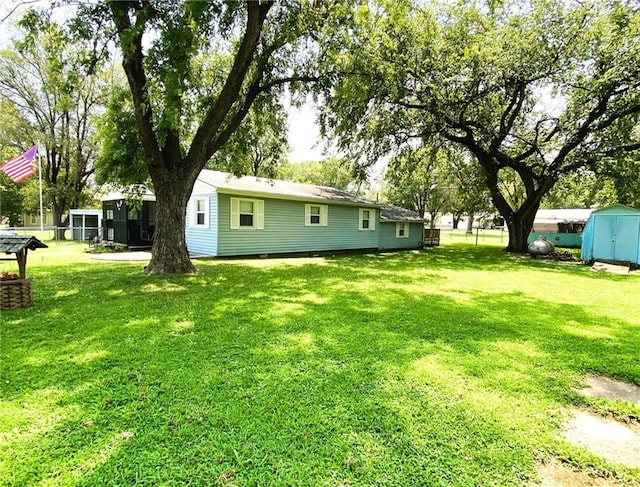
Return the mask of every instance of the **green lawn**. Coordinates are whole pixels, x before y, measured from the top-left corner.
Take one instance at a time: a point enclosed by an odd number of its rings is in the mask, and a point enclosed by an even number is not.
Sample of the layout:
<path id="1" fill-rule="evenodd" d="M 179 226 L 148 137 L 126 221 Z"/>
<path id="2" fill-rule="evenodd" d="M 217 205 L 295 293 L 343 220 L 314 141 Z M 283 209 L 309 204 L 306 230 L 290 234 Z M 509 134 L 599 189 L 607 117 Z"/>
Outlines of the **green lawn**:
<path id="1" fill-rule="evenodd" d="M 198 276 L 149 276 L 142 272 L 143 264 L 93 261 L 74 244 L 56 244 L 29 254 L 28 273 L 34 277 L 35 306 L 3 313 L 0 421 L 0 484 L 10 486 L 190 485 L 331 486 L 450 486 L 527 485 L 536 479 L 535 462 L 556 456 L 580 469 L 640 482 L 640 471 L 607 463 L 559 439 L 564 415 L 571 406 L 588 408 L 638 423 L 640 409 L 620 402 L 583 399 L 573 391 L 592 372 L 640 384 L 640 273 L 628 276 L 595 274 L 586 266 L 513 257 L 501 252 L 499 239 L 480 246 L 449 236 L 440 247 L 410 252 L 325 258 L 197 261 Z"/>

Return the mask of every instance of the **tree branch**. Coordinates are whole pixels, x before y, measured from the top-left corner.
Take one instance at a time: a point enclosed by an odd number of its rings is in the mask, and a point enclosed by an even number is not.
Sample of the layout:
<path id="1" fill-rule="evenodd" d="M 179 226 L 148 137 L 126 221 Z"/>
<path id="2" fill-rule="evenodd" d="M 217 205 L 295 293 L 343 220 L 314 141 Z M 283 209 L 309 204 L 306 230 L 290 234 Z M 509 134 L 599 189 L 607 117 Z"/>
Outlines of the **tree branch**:
<path id="1" fill-rule="evenodd" d="M 155 134 L 153 126 L 153 116 L 147 89 L 147 80 L 143 64 L 144 59 L 142 46 L 143 24 L 132 26 L 129 16 L 130 8 L 139 13 L 144 7 L 138 2 L 131 2 L 111 1 L 109 4 L 120 41 L 123 58 L 123 66 L 131 89 L 137 124 L 146 154 L 152 163 L 158 165 L 162 163 L 162 155 Z"/>
<path id="2" fill-rule="evenodd" d="M 525 90 L 526 84 L 522 81 L 517 81 L 508 105 L 503 112 L 500 121 L 500 129 L 497 137 L 495 137 L 490 146 L 490 151 L 497 150 L 511 131 L 516 120 L 522 108 L 525 98 Z"/>
<path id="3" fill-rule="evenodd" d="M 212 154 L 211 149 L 213 140 L 218 137 L 218 132 L 239 94 L 253 60 L 258 46 L 263 25 L 269 10 L 274 4 L 273 0 L 262 2 L 247 2 L 247 22 L 244 35 L 233 64 L 222 89 L 215 102 L 208 111 L 193 140 L 187 158 L 200 161 L 204 164 Z"/>

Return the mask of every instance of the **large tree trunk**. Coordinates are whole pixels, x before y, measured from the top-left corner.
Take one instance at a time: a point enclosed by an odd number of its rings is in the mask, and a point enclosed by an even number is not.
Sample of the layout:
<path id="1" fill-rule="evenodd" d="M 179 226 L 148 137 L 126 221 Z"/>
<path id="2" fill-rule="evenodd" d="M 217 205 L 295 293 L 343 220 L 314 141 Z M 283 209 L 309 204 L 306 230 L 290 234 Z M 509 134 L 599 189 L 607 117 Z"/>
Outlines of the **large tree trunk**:
<path id="1" fill-rule="evenodd" d="M 536 209 L 525 216 L 519 215 L 518 212 L 511 212 L 510 218 L 504 218 L 508 228 L 509 242 L 505 251 L 517 253 L 526 253 L 528 250 L 528 246 L 527 239 L 533 227 L 533 223 L 537 209 L 536 205 Z"/>
<path id="2" fill-rule="evenodd" d="M 539 206 L 539 198 L 532 199 L 527 199 L 519 209 L 515 211 L 504 201 L 499 203 L 494 200 L 494 203 L 500 214 L 504 219 L 508 229 L 509 241 L 508 246 L 504 249 L 508 252 L 519 253 L 526 253 L 528 250 L 527 238 L 533 227 L 533 223 Z"/>
<path id="3" fill-rule="evenodd" d="M 472 234 L 473 232 L 473 224 L 475 215 L 473 214 L 469 214 L 468 217 L 467 221 L 466 234 Z"/>
<path id="4" fill-rule="evenodd" d="M 454 229 L 458 229 L 460 221 L 462 214 L 452 213 L 452 228 Z"/>
<path id="5" fill-rule="evenodd" d="M 152 258 L 145 270 L 150 273 L 171 274 L 185 274 L 197 272 L 189 257 L 185 239 L 186 219 L 186 208 L 193 186 L 193 182 L 189 183 L 185 178 L 165 177 L 153 177 L 156 200 L 156 213 L 155 217 L 156 225 L 152 249 Z"/>
<path id="6" fill-rule="evenodd" d="M 54 240 L 58 241 L 61 240 L 66 240 L 66 232 L 68 224 L 68 219 L 66 225 L 63 216 L 63 209 L 54 204 L 53 207 L 53 214 Z"/>
<path id="7" fill-rule="evenodd" d="M 498 177 L 497 170 L 489 166 L 483 164 L 487 173 L 487 186 L 492 196 L 493 204 L 505 221 L 509 234 L 509 242 L 506 251 L 516 253 L 527 253 L 528 249 L 527 238 L 533 228 L 533 223 L 543 197 L 552 188 L 556 181 L 552 176 L 539 180 L 535 185 L 531 175 L 523 171 L 519 173 L 526 188 L 526 198 L 517 210 L 513 209 L 502 195 L 498 186 Z"/>

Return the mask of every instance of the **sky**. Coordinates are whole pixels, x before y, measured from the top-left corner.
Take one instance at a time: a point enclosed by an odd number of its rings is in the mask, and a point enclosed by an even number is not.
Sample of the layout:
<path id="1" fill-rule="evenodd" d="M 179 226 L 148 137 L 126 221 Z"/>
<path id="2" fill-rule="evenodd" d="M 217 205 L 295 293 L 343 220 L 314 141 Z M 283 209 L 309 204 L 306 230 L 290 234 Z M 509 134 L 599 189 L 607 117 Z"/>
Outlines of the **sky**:
<path id="1" fill-rule="evenodd" d="M 288 133 L 288 138 L 289 144 L 292 149 L 289 154 L 289 162 L 299 162 L 323 160 L 329 156 L 323 154 L 323 143 L 320 136 L 320 132 L 316 122 L 316 111 L 314 107 L 311 103 L 306 103 L 301 108 L 289 108 Z"/>

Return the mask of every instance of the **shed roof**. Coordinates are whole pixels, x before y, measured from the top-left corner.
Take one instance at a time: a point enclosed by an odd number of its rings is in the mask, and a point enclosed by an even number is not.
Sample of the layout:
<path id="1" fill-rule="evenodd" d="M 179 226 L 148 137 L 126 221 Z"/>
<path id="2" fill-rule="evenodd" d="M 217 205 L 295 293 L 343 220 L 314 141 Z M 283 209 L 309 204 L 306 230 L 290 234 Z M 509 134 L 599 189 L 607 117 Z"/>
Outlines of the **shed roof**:
<path id="1" fill-rule="evenodd" d="M 595 213 L 613 213 L 636 214 L 640 214 L 640 210 L 629 206 L 616 203 L 609 206 L 597 209 L 592 212 Z"/>
<path id="2" fill-rule="evenodd" d="M 154 191 L 143 184 L 132 185 L 119 191 L 111 191 L 105 194 L 101 197 L 101 201 L 112 201 L 126 199 L 131 197 L 145 201 L 155 201 L 156 199 Z"/>
<path id="3" fill-rule="evenodd" d="M 540 223 L 571 222 L 586 222 L 593 210 L 592 209 L 574 208 L 569 209 L 539 209 L 536 214 L 535 218 L 535 222 Z"/>
<path id="4" fill-rule="evenodd" d="M 21 252 L 26 249 L 33 250 L 37 248 L 47 248 L 49 247 L 35 237 L 22 236 L 18 235 L 0 235 L 0 252 L 4 252 L 8 254 Z"/>
<path id="5" fill-rule="evenodd" d="M 384 205 L 381 211 L 381 221 L 396 222 L 423 222 L 424 220 L 419 214 L 411 210 L 393 205 L 388 204 Z"/>
<path id="6" fill-rule="evenodd" d="M 383 206 L 379 203 L 365 199 L 345 191 L 329 187 L 304 184 L 287 181 L 249 176 L 238 177 L 228 173 L 204 169 L 200 174 L 194 188 L 194 193 L 205 193 L 210 192 L 212 187 L 221 193 L 266 196 L 277 198 L 316 201 L 328 201 L 346 204 L 355 204 L 365 206 L 378 207 Z"/>

